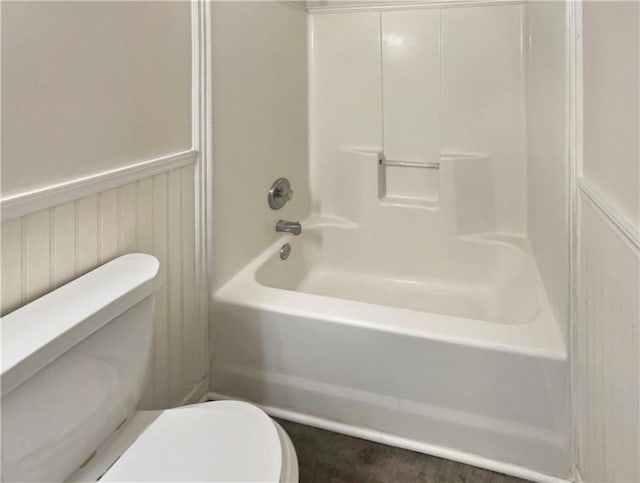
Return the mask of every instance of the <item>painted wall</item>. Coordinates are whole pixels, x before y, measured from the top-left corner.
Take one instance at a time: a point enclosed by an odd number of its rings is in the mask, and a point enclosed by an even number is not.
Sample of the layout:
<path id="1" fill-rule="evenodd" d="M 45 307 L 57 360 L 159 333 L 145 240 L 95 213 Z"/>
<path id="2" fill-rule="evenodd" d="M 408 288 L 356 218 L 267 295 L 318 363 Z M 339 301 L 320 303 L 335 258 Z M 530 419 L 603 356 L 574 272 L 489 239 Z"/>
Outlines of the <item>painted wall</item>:
<path id="1" fill-rule="evenodd" d="M 454 8 L 405 9 L 394 11 L 365 11 L 316 14 L 311 17 L 313 39 L 311 65 L 311 163 L 314 210 L 331 215 L 344 216 L 345 209 L 331 192 L 344 166 L 340 148 L 383 151 L 386 159 L 417 162 L 438 162 L 446 152 L 486 154 L 490 161 L 481 171 L 491 182 L 471 185 L 474 192 L 488 191 L 496 214 L 485 230 L 521 234 L 526 233 L 526 186 L 523 58 L 521 45 L 524 13 L 522 4 L 501 6 L 458 6 Z"/>
<path id="2" fill-rule="evenodd" d="M 527 158 L 527 224 L 529 240 L 534 251 L 549 299 L 566 341 L 569 339 L 569 216 L 568 174 L 569 170 L 568 149 L 568 102 L 566 8 L 564 2 L 529 2 L 526 7 Z"/>
<path id="3" fill-rule="evenodd" d="M 640 117 L 639 94 L 640 4 L 633 2 L 583 2 L 583 39 L 584 153 L 578 181 L 577 238 L 576 318 L 574 327 L 573 384 L 576 465 L 585 482 L 623 482 L 640 481 L 640 269 L 639 213 L 640 167 L 639 147 Z"/>
<path id="4" fill-rule="evenodd" d="M 196 276 L 195 173 L 199 153 L 193 152 L 180 167 L 138 171 L 134 180 L 125 176 L 111 182 L 110 188 L 95 187 L 64 204 L 52 203 L 57 182 L 80 180 L 86 176 L 191 149 L 191 10 L 188 2 L 2 2 L 2 194 L 4 198 L 37 188 L 43 189 L 40 201 L 52 208 L 21 210 L 29 214 L 2 222 L 1 313 L 7 313 L 119 255 L 139 251 L 153 254 L 160 259 L 162 285 L 157 296 L 153 362 L 142 406 L 149 408 L 164 408 L 181 402 L 198 382 L 204 391 L 207 372 L 207 327 Z"/>
<path id="5" fill-rule="evenodd" d="M 276 240 L 275 225 L 278 219 L 303 220 L 309 213 L 307 122 L 307 21 L 305 12 L 282 2 L 212 2 L 212 35 L 213 169 L 213 241 L 213 287 L 218 288 L 254 257 Z M 288 177 L 296 196 L 280 211 L 272 211 L 267 205 L 267 190 L 278 177 Z"/>
<path id="6" fill-rule="evenodd" d="M 585 2 L 583 14 L 584 84 L 584 160 L 581 174 L 615 203 L 624 215 L 636 225 L 640 224 L 640 197 L 638 187 L 640 150 L 638 136 L 640 129 L 640 121 L 637 107 L 640 103 L 640 91 L 638 87 L 640 46 L 639 29 L 639 4 L 635 2 Z"/>
<path id="7" fill-rule="evenodd" d="M 18 2 L 2 2 L 2 197 L 175 152 L 191 148 L 191 39 L 189 2 Z"/>

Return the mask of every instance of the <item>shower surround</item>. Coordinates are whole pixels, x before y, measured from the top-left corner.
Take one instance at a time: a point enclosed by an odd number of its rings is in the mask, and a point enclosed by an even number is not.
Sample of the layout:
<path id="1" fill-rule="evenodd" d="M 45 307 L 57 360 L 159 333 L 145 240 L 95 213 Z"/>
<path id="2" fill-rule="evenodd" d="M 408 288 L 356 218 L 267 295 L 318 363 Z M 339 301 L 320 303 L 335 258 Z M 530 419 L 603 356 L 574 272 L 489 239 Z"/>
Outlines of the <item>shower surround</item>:
<path id="1" fill-rule="evenodd" d="M 295 420 L 540 481 L 549 481 L 569 475 L 568 365 L 564 325 L 556 319 L 527 237 L 527 200 L 526 5 L 518 2 L 450 7 L 317 13 L 309 17 L 309 119 L 311 215 L 303 221 L 302 237 L 283 236 L 214 293 L 212 389 L 219 397 L 241 397 L 264 405 L 271 413 Z M 293 250 L 286 261 L 279 259 L 279 247 L 288 242 Z"/>

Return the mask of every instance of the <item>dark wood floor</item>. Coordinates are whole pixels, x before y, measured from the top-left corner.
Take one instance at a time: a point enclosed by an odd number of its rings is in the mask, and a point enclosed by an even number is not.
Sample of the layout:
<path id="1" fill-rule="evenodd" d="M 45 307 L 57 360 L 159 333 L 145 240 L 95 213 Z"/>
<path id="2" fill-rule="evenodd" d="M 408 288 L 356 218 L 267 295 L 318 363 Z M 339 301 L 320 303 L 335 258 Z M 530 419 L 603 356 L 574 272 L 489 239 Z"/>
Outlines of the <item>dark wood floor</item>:
<path id="1" fill-rule="evenodd" d="M 300 471 L 300 483 L 400 483 L 417 482 L 440 483 L 522 483 L 526 480 L 520 479 L 431 456 L 343 435 L 282 420 L 277 420 L 290 435 L 297 452 Z"/>

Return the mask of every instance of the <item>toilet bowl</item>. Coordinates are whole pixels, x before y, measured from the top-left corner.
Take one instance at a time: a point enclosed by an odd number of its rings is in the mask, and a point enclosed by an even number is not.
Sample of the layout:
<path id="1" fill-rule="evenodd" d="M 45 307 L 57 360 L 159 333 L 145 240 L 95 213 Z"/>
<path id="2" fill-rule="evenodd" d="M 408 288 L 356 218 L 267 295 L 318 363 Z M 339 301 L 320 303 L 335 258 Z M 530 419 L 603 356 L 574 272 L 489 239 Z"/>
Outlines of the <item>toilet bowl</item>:
<path id="1" fill-rule="evenodd" d="M 215 401 L 161 411 L 141 411 L 106 443 L 91 459 L 68 478 L 68 482 L 93 481 L 195 481 L 298 482 L 297 457 L 292 443 L 285 431 L 262 411 L 253 405 L 238 401 Z"/>
<path id="2" fill-rule="evenodd" d="M 281 427 L 257 407 L 241 401 L 214 401 L 160 411 L 137 411 L 136 406 L 140 400 L 151 346 L 153 321 L 153 294 L 157 285 L 158 261 L 150 255 L 130 254 L 112 261 L 2 318 L 2 481 L 298 481 L 297 457 L 290 439 Z"/>

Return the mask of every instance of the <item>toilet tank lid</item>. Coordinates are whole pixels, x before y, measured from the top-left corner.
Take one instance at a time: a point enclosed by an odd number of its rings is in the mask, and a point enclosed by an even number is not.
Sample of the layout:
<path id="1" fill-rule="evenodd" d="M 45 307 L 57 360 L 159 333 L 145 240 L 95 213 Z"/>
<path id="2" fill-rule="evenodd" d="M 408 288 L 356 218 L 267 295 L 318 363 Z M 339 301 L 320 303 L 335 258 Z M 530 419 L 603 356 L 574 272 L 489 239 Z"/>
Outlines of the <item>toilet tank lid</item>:
<path id="1" fill-rule="evenodd" d="M 154 292 L 157 287 L 158 261 L 155 257 L 145 254 L 128 254 L 115 259 L 20 308 L 0 319 L 0 328 L 2 355 L 1 378 L 1 391 L 3 396 L 29 378 L 52 361 L 113 319 Z"/>

